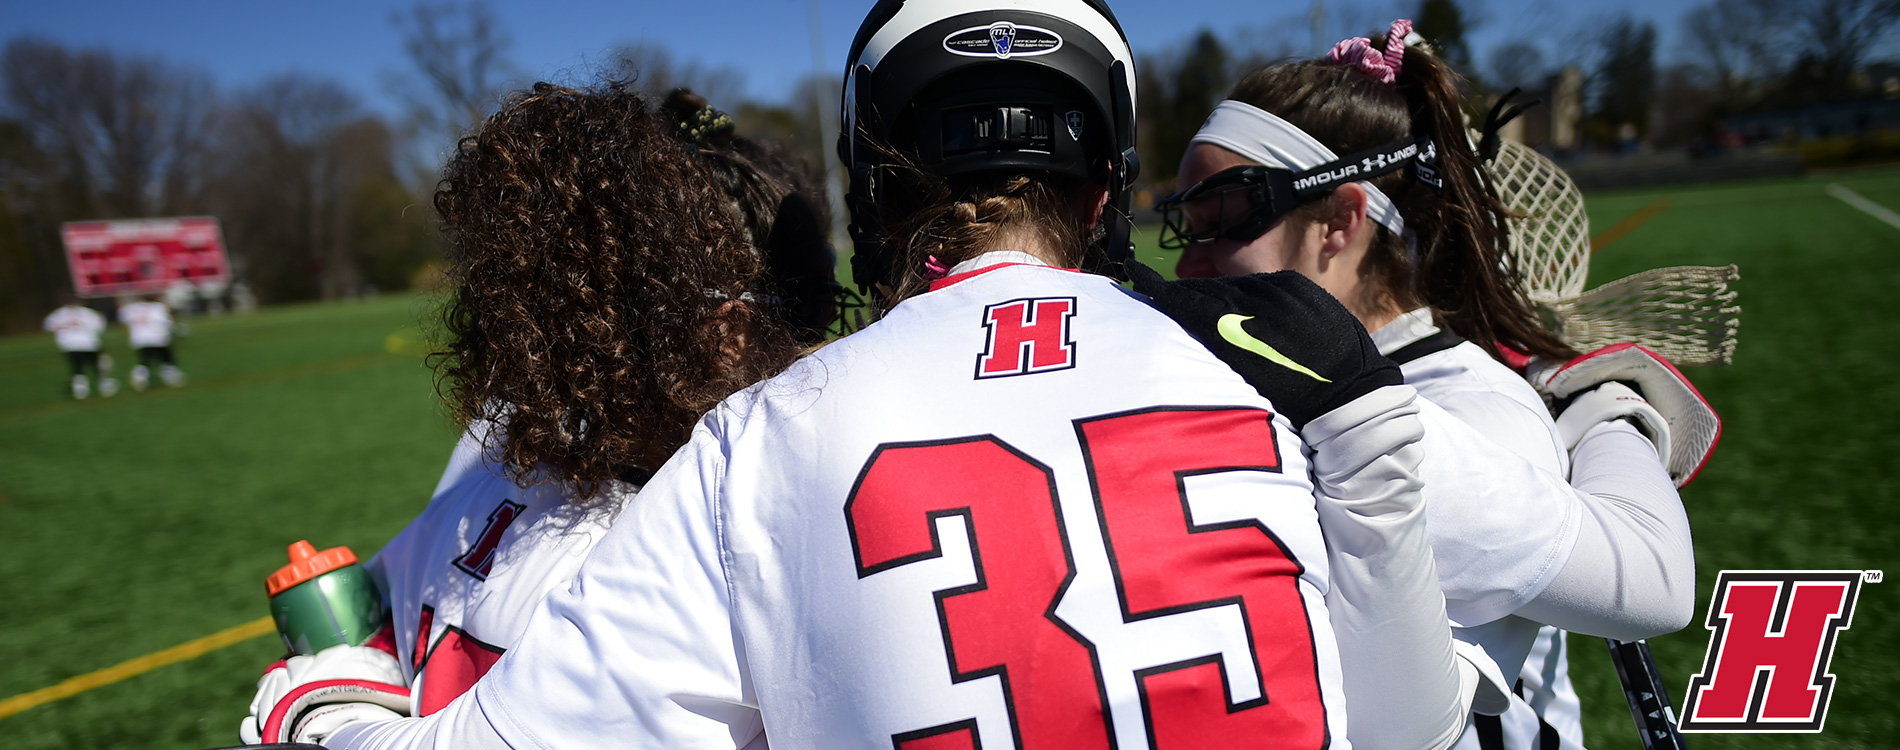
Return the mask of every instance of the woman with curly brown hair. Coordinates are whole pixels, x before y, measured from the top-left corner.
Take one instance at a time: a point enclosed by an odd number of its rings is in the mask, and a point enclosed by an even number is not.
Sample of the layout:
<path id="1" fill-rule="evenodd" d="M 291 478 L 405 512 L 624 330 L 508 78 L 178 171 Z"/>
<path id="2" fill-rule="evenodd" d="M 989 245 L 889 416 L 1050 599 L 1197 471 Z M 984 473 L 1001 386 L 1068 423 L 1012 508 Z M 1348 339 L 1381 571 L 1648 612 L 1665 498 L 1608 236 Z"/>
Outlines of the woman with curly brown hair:
<path id="1" fill-rule="evenodd" d="M 830 302 L 832 257 L 808 177 L 768 146 L 692 124 L 726 118 L 687 92 L 676 92 L 664 114 L 623 84 L 584 89 L 539 84 L 516 95 L 457 147 L 434 198 L 449 242 L 452 291 L 444 315 L 448 342 L 435 359 L 445 400 L 468 430 L 429 507 L 369 563 L 391 607 L 389 648 L 334 649 L 289 666 L 301 678 L 328 668 L 359 682 L 387 684 L 384 695 L 407 693 L 410 715 L 432 714 L 466 690 L 516 640 L 539 599 L 565 582 L 649 475 L 686 441 L 699 416 L 732 392 L 781 370 L 823 334 Z M 244 732 L 247 741 L 322 737 L 329 725 L 315 720 L 266 732 L 277 697 L 260 693 Z M 377 709 L 364 705 L 325 715 L 335 721 Z"/>

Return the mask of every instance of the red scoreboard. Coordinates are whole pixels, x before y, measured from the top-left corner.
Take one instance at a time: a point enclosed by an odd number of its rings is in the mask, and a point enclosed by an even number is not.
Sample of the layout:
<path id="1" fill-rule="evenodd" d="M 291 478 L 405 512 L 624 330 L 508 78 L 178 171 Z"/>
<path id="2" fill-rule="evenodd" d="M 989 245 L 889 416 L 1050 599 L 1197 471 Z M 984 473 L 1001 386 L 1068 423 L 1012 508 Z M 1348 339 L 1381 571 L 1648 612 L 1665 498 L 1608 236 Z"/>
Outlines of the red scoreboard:
<path id="1" fill-rule="evenodd" d="M 76 293 L 83 298 L 160 292 L 181 278 L 196 283 L 212 282 L 229 283 L 230 271 L 218 221 L 212 217 L 169 218 L 73 222 L 62 225 L 62 234 Z"/>

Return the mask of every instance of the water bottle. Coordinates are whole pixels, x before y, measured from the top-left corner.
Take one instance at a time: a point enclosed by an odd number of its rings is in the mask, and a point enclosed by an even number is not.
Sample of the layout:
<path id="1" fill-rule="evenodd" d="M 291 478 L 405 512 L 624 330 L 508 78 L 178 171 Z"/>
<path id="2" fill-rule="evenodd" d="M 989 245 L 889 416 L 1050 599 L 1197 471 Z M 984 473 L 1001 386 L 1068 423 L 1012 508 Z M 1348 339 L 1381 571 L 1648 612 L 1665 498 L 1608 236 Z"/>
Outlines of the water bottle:
<path id="1" fill-rule="evenodd" d="M 384 605 L 371 577 L 348 547 L 341 546 L 319 551 L 305 539 L 288 547 L 289 563 L 268 577 L 266 582 L 272 616 L 287 649 L 294 654 L 309 655 L 335 645 L 363 645 L 384 625 Z"/>

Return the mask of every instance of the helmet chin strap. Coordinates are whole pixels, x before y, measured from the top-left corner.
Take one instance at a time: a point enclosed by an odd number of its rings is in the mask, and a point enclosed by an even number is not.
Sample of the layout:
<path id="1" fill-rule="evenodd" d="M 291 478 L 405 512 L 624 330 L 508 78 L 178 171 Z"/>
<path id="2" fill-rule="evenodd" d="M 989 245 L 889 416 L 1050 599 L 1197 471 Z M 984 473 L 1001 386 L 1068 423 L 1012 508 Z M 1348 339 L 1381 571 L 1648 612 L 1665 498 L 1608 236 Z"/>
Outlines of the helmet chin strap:
<path id="1" fill-rule="evenodd" d="M 1116 164 L 1112 166 L 1108 193 L 1101 210 L 1100 220 L 1106 230 L 1103 242 L 1105 257 L 1102 263 L 1092 271 L 1121 281 L 1130 281 L 1125 266 L 1134 256 L 1131 238 L 1132 220 L 1121 208 L 1127 203 L 1121 199 L 1140 174 L 1140 162 L 1133 147 L 1123 150 Z"/>

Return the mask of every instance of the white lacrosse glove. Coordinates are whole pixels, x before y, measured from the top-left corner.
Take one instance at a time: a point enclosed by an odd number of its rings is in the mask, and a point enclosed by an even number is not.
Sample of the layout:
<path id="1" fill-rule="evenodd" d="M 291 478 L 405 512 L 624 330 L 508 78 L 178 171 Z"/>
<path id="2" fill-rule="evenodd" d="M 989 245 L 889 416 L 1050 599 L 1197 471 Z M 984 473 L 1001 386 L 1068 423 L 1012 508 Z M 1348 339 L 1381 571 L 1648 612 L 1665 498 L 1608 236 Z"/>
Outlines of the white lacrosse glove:
<path id="1" fill-rule="evenodd" d="M 1668 420 L 1638 393 L 1622 382 L 1611 381 L 1590 388 L 1574 396 L 1556 417 L 1557 431 L 1568 449 L 1574 450 L 1585 434 L 1597 425 L 1620 418 L 1629 420 L 1655 447 L 1660 458 L 1667 464 L 1672 449 Z"/>
<path id="2" fill-rule="evenodd" d="M 1720 417 L 1685 376 L 1659 354 L 1636 344 L 1621 343 L 1599 349 L 1560 366 L 1540 360 L 1531 363 L 1528 373 L 1532 383 L 1561 403 L 1567 401 L 1556 418 L 1559 434 L 1572 449 L 1594 425 L 1619 418 L 1630 418 L 1655 445 L 1668 473 L 1678 488 L 1690 482 L 1708 461 L 1721 437 Z"/>
<path id="3" fill-rule="evenodd" d="M 272 744 L 296 742 L 319 744 L 341 726 L 358 721 L 378 721 L 405 717 L 410 713 L 410 691 L 405 685 L 401 665 L 391 652 L 368 646 L 335 646 L 311 655 L 293 656 L 277 663 L 259 679 L 257 693 L 240 728 L 240 738 L 247 744 Z"/>

